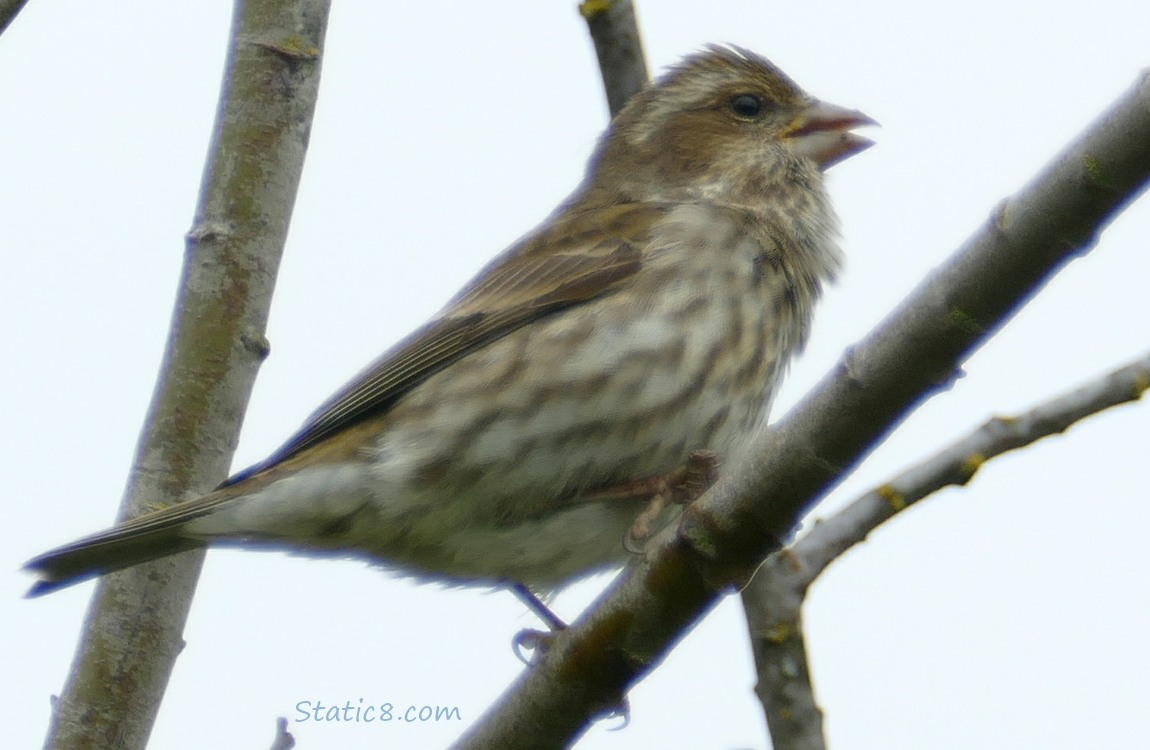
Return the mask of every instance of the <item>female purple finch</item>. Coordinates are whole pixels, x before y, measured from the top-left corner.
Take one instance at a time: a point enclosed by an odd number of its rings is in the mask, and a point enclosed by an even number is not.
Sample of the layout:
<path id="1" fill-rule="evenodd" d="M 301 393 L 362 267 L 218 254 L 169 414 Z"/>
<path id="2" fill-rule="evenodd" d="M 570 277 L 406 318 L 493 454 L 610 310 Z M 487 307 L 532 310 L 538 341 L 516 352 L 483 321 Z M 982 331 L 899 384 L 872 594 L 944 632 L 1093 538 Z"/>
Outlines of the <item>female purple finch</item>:
<path id="1" fill-rule="evenodd" d="M 677 516 L 673 502 L 700 492 L 717 455 L 728 465 L 740 460 L 765 417 L 780 377 L 807 337 L 814 303 L 840 263 L 834 215 L 823 185 L 822 170 L 872 144 L 849 130 L 872 122 L 861 113 L 823 103 L 807 95 L 770 62 L 743 49 L 716 46 L 686 59 L 633 98 L 601 137 L 581 186 L 550 218 L 483 269 L 436 317 L 383 355 L 317 411 L 281 450 L 204 497 L 158 510 L 44 554 L 26 565 L 40 576 L 32 595 L 195 547 L 228 544 L 326 556 L 358 556 L 416 578 L 467 584 L 521 583 L 544 591 L 625 561 L 628 549 Z"/>

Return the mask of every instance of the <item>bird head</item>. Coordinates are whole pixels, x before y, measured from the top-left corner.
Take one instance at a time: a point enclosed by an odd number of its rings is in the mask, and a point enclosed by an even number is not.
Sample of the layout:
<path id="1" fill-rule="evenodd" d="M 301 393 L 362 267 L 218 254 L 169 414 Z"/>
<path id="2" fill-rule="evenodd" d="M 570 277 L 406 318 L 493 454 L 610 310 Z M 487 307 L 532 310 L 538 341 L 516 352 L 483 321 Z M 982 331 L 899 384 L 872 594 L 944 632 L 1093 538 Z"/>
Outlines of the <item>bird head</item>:
<path id="1" fill-rule="evenodd" d="M 612 122 L 592 159 L 585 187 L 588 193 L 616 192 L 610 202 L 625 200 L 684 200 L 692 196 L 706 198 L 728 190 L 763 192 L 775 184 L 787 182 L 803 185 L 820 181 L 821 172 L 874 143 L 850 130 L 875 122 L 861 112 L 823 102 L 805 93 L 792 79 L 763 57 L 738 47 L 714 45 L 685 59 L 637 94 Z"/>

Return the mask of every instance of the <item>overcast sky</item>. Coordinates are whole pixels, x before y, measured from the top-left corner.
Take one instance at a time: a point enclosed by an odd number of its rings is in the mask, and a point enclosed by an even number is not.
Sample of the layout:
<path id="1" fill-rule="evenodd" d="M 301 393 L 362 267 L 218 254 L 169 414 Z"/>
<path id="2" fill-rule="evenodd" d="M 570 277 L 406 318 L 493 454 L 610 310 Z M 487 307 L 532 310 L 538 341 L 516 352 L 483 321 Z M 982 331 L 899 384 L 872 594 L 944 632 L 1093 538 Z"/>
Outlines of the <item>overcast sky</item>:
<path id="1" fill-rule="evenodd" d="M 10 747 L 38 747 L 68 669 L 91 583 L 34 602 L 20 599 L 30 580 L 16 569 L 31 555 L 107 525 L 115 513 L 161 354 L 215 108 L 231 11 L 228 2 L 31 2 L 0 40 L 0 249 L 0 309 L 5 333 L 0 478 L 7 518 L 0 528 L 0 698 Z M 543 218 L 576 184 L 607 114 L 593 50 L 574 2 L 425 3 L 336 2 L 330 22 L 318 114 L 268 330 L 273 349 L 259 376 L 235 465 L 247 466 L 276 448 L 331 391 L 441 306 L 483 263 Z M 816 686 L 834 748 L 1071 748 L 1140 746 L 1150 734 L 1147 574 L 1147 406 L 1125 406 L 984 467 L 968 488 L 943 492 L 886 526 L 817 583 L 806 610 Z M 896 1 L 799 3 L 640 1 L 640 26 L 653 72 L 709 42 L 734 42 L 769 56 L 811 93 L 878 119 L 877 146 L 833 169 L 828 182 L 843 222 L 847 270 L 818 313 L 813 339 L 775 406 L 781 415 L 862 335 L 1136 79 L 1149 60 L 1150 5 L 1122 0 L 1034 3 L 981 0 L 946 5 Z M 353 562 L 308 562 L 280 554 L 209 553 L 171 686 L 152 737 L 155 748 L 267 747 L 278 715 L 295 719 L 299 702 L 458 706 L 462 724 L 292 724 L 300 748 L 438 747 L 480 714 L 522 668 L 509 647 L 514 632 L 537 624 L 509 594 L 418 587 Z M 824 513 L 995 415 L 1019 412 L 1145 352 L 1150 274 L 1150 201 L 1143 200 L 1112 225 L 1092 252 L 1073 263 L 966 365 L 966 377 L 924 406 L 817 513 Z M 579 747 L 767 747 L 741 611 L 731 596 L 631 695 L 632 724 L 619 733 L 595 726 Z M 572 620 L 608 581 L 600 577 L 573 587 L 554 600 L 557 613 Z"/>

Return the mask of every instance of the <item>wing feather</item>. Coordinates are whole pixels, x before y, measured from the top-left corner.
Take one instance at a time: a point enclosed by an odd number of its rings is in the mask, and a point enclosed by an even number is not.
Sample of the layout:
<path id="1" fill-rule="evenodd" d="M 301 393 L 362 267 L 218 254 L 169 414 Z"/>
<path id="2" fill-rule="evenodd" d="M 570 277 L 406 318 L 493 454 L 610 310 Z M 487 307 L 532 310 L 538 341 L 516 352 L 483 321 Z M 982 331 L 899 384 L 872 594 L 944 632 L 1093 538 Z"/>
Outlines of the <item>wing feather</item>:
<path id="1" fill-rule="evenodd" d="M 470 353 L 538 319 L 587 302 L 625 287 L 640 269 L 643 249 L 651 224 L 669 208 L 658 204 L 631 204 L 587 211 L 561 218 L 544 231 L 524 239 L 486 267 L 438 316 L 395 346 L 357 376 L 311 416 L 302 428 L 278 451 L 267 460 L 230 478 L 224 486 L 237 483 L 269 468 L 362 420 L 386 412 L 398 399 L 425 380 Z"/>

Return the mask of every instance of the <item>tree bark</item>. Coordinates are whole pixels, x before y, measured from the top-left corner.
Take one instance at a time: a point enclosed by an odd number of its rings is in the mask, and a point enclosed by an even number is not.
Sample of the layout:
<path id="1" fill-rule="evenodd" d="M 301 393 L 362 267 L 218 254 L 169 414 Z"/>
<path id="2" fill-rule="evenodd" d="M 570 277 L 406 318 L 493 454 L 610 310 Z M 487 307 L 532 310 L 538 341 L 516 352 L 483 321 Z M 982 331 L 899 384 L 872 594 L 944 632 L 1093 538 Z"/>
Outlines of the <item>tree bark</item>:
<path id="1" fill-rule="evenodd" d="M 241 0 L 236 3 L 222 94 L 193 226 L 188 235 L 184 267 L 163 362 L 119 514 L 120 519 L 208 492 L 226 476 L 258 367 L 268 352 L 265 330 L 276 275 L 301 174 L 318 88 L 321 52 L 329 12 L 327 0 Z M 203 559 L 203 552 L 189 552 L 105 577 L 96 588 L 64 691 L 56 702 L 46 748 L 144 748 L 182 643 L 182 633 Z"/>

